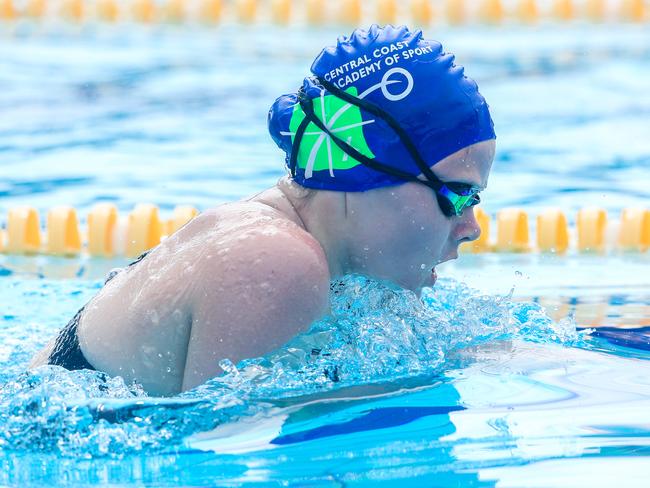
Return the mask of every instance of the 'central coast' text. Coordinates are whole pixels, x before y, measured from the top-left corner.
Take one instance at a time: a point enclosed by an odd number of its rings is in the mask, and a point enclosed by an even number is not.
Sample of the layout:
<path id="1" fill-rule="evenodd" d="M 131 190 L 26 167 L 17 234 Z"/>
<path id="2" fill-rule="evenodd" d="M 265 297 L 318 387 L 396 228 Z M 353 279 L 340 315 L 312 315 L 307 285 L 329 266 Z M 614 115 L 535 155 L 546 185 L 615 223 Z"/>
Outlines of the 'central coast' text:
<path id="1" fill-rule="evenodd" d="M 334 83 L 337 87 L 342 89 L 351 84 L 374 73 L 382 71 L 385 67 L 389 67 L 397 64 L 403 59 L 405 60 L 433 52 L 433 48 L 429 46 L 424 46 L 413 48 L 408 48 L 407 42 L 400 41 L 373 50 L 372 57 L 367 53 L 338 67 L 326 73 L 324 77 L 326 81 Z"/>

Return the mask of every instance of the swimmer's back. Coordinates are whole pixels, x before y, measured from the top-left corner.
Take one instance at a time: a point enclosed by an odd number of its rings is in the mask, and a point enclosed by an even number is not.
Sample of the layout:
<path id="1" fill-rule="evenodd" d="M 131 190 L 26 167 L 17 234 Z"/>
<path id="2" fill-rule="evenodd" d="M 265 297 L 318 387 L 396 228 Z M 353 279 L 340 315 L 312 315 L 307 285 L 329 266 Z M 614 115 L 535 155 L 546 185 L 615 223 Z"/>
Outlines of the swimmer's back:
<path id="1" fill-rule="evenodd" d="M 86 358 L 96 369 L 137 381 L 151 394 L 168 395 L 189 389 L 221 373 L 218 362 L 226 358 L 236 362 L 244 358 L 262 355 L 280 346 L 326 312 L 329 280 L 326 257 L 317 241 L 298 225 L 273 208 L 257 202 L 237 202 L 206 211 L 155 248 L 139 263 L 116 275 L 85 307 L 78 328 L 79 344 Z"/>

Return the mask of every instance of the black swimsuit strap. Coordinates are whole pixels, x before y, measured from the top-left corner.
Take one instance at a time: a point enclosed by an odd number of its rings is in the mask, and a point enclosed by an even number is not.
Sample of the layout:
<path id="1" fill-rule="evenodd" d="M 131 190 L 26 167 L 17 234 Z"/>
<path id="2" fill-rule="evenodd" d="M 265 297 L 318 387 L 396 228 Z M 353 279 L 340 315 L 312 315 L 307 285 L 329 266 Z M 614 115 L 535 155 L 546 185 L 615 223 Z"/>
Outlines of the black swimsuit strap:
<path id="1" fill-rule="evenodd" d="M 55 341 L 55 345 L 48 359 L 48 364 L 60 366 L 70 370 L 79 370 L 83 369 L 96 370 L 87 360 L 80 348 L 77 329 L 84 308 L 82 307 L 69 322 L 60 332 Z"/>

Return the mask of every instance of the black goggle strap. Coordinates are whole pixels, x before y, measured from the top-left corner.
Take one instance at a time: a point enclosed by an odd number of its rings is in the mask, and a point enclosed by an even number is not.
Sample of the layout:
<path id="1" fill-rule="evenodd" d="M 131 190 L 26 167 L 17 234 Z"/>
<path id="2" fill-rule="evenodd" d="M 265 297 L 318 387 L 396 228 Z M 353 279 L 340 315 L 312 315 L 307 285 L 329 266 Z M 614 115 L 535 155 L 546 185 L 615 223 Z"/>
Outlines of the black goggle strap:
<path id="1" fill-rule="evenodd" d="M 397 121 L 389 113 L 365 100 L 356 97 L 347 93 L 321 77 L 316 77 L 320 84 L 336 97 L 360 108 L 384 120 L 398 136 L 414 161 L 420 170 L 429 181 L 441 184 L 442 183 L 431 170 L 428 165 L 423 159 L 408 135 Z"/>
<path id="2" fill-rule="evenodd" d="M 298 127 L 296 131 L 292 145 L 291 156 L 290 155 L 289 167 L 290 173 L 293 178 L 296 174 L 296 169 L 298 154 L 300 146 L 301 141 L 305 131 L 310 121 L 308 117 L 305 117 L 301 122 Z"/>
<path id="3" fill-rule="evenodd" d="M 343 151 L 361 163 L 370 168 L 399 178 L 404 180 L 418 182 L 437 190 L 442 186 L 442 182 L 436 178 L 434 181 L 426 180 L 422 180 L 411 174 L 382 163 L 374 159 L 369 158 L 358 151 L 349 144 L 330 131 L 314 112 L 312 101 L 301 88 L 298 94 L 301 108 L 305 116 L 301 124 L 306 126 L 309 122 L 314 123 L 320 130 L 329 135 L 335 144 Z M 294 166 L 299 146 L 304 130 L 298 135 L 299 127 L 295 137 L 292 149 L 291 161 Z"/>

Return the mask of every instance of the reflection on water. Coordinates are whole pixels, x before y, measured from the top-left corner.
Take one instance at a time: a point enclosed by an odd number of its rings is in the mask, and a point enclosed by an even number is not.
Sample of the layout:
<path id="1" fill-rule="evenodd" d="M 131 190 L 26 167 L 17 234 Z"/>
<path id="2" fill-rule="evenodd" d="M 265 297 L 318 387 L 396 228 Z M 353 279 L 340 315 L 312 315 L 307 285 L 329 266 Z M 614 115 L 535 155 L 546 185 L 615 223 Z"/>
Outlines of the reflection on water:
<path id="1" fill-rule="evenodd" d="M 650 362 L 556 345 L 515 341 L 492 343 L 459 352 L 459 366 L 428 382 L 389 388 L 387 392 L 342 389 L 334 397 L 305 397 L 293 403 L 279 403 L 256 414 L 221 424 L 216 429 L 187 437 L 182 448 L 172 453 L 133 454 L 121 459 L 56 459 L 50 455 L 4 452 L 0 460 L 8 468 L 0 478 L 1 482 L 59 478 L 81 482 L 139 480 L 150 482 L 163 478 L 167 484 L 215 484 L 301 482 L 315 483 L 388 483 L 417 476 L 421 482 L 439 486 L 494 486 L 500 478 L 509 480 L 510 486 L 528 486 L 527 476 L 534 472 L 540 486 L 601 486 L 600 469 L 573 471 L 570 467 L 598 456 L 607 466 L 629 465 L 629 479 L 643 479 L 647 472 L 633 458 L 650 455 L 650 427 L 647 416 L 650 406 Z M 556 478 L 544 469 L 550 461 L 564 475 Z"/>
<path id="2" fill-rule="evenodd" d="M 591 327 L 601 329 L 609 328 L 628 329 L 647 329 L 650 324 L 650 291 L 646 293 L 638 292 L 637 293 L 609 295 L 591 295 L 586 297 L 574 296 L 536 296 L 521 298 L 525 300 L 531 300 L 543 306 L 554 320 L 558 321 L 568 316 L 573 316 L 576 322 L 584 327 Z M 640 334 L 646 330 L 639 330 Z"/>

